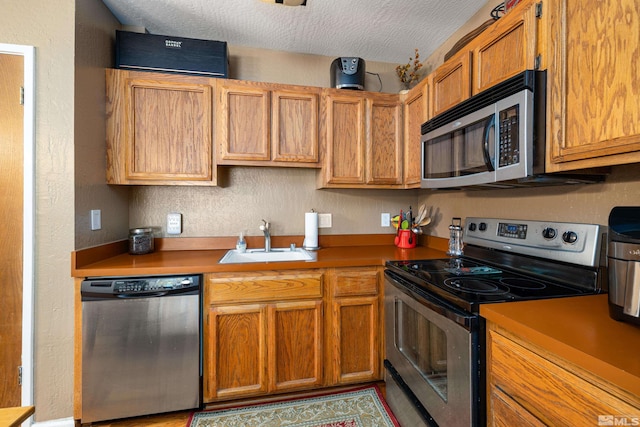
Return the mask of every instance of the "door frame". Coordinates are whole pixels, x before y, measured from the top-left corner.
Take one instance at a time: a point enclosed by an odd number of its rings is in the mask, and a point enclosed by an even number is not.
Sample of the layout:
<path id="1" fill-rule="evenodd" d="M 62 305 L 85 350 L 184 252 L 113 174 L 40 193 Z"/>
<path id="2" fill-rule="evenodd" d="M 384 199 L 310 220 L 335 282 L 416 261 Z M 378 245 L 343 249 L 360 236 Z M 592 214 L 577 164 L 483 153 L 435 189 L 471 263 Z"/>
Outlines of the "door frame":
<path id="1" fill-rule="evenodd" d="M 23 55 L 24 67 L 24 100 L 23 119 L 24 137 L 23 156 L 24 160 L 23 169 L 24 180 L 23 197 L 23 265 L 22 324 L 22 352 L 21 356 L 22 374 L 22 382 L 21 401 L 23 406 L 33 405 L 33 381 L 34 299 L 34 282 L 35 226 L 35 82 L 35 48 L 31 46 L 0 43 L 0 54 Z M 31 418 L 24 423 L 30 427 Z"/>

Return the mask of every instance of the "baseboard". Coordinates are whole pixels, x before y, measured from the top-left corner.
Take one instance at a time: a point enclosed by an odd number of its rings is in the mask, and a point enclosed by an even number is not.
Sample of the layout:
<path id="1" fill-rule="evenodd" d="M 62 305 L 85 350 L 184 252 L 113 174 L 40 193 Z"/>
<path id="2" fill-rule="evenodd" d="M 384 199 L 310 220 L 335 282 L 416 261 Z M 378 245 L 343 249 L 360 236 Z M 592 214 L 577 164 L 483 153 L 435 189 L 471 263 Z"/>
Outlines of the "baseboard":
<path id="1" fill-rule="evenodd" d="M 31 427 L 74 427 L 75 423 L 73 418 L 66 418 L 64 419 L 51 420 L 42 422 L 38 422 L 31 424 Z"/>

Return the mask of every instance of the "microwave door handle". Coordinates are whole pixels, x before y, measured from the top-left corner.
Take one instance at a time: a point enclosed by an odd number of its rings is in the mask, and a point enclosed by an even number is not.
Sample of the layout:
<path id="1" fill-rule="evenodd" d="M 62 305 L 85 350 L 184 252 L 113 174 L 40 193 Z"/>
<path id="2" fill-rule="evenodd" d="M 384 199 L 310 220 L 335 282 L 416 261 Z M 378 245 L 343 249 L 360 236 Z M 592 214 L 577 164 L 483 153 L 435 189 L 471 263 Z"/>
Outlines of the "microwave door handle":
<path id="1" fill-rule="evenodd" d="M 484 132 L 483 151 L 485 163 L 488 171 L 494 171 L 495 169 L 494 165 L 491 158 L 490 151 L 489 153 L 490 142 L 493 143 L 493 141 L 489 141 L 490 133 L 491 129 L 495 127 L 495 114 L 493 114 L 486 124 Z"/>

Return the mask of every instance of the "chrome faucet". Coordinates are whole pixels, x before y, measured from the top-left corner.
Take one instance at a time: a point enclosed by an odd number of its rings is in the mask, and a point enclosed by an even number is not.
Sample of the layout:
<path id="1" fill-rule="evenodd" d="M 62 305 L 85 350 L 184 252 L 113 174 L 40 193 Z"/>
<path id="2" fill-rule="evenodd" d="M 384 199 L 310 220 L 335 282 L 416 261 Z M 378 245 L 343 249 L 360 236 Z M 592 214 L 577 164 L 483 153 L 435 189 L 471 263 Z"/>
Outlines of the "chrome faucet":
<path id="1" fill-rule="evenodd" d="M 262 219 L 262 223 L 264 223 L 260 225 L 260 230 L 263 231 L 265 240 L 265 252 L 270 252 L 271 250 L 271 244 L 270 227 L 270 223 Z"/>

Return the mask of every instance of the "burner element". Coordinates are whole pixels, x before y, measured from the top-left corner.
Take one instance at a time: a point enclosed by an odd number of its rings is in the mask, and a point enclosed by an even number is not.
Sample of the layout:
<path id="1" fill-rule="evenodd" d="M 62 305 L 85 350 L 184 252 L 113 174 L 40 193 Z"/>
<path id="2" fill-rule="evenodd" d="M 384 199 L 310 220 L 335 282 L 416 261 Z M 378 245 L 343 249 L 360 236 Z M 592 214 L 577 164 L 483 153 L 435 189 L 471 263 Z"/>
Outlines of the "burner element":
<path id="1" fill-rule="evenodd" d="M 504 294 L 509 292 L 508 288 L 500 285 L 500 283 L 496 281 L 476 278 L 468 277 L 457 277 L 453 278 L 448 278 L 444 280 L 444 284 L 450 288 L 460 291 L 469 292 L 475 294 Z"/>

